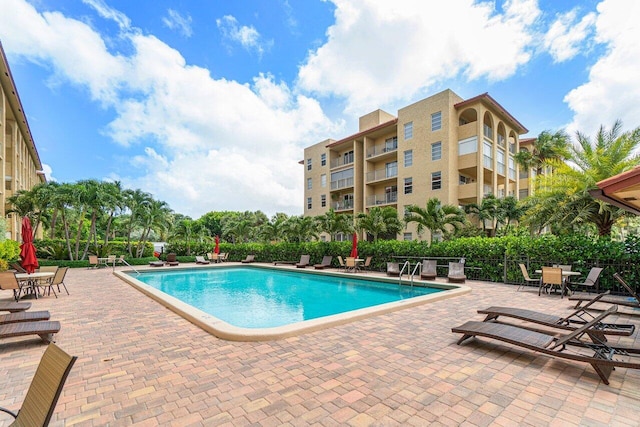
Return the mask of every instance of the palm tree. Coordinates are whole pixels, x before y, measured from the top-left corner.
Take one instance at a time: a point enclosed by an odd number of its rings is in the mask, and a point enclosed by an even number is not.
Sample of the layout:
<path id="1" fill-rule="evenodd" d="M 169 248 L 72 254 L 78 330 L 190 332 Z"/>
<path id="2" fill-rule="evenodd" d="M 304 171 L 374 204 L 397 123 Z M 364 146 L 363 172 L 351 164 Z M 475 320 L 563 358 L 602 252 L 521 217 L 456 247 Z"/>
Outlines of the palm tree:
<path id="1" fill-rule="evenodd" d="M 259 230 L 259 235 L 263 241 L 268 242 L 276 242 L 282 240 L 284 226 L 288 218 L 287 214 L 281 213 L 276 213 L 271 219 L 270 221 L 262 225 Z"/>
<path id="2" fill-rule="evenodd" d="M 525 212 L 525 209 L 514 196 L 508 196 L 502 199 L 498 199 L 496 208 L 497 214 L 497 220 L 496 229 L 497 229 L 499 225 L 505 225 L 507 231 L 510 227 L 511 223 L 519 220 Z"/>
<path id="3" fill-rule="evenodd" d="M 404 220 L 408 223 L 414 222 L 417 223 L 417 231 L 420 236 L 426 228 L 430 233 L 429 242 L 432 243 L 434 232 L 439 231 L 444 234 L 448 233 L 450 228 L 458 230 L 465 224 L 466 220 L 464 213 L 460 208 L 452 205 L 442 205 L 439 199 L 435 198 L 431 198 L 427 201 L 426 208 L 422 208 L 412 205 L 407 208 L 407 215 Z"/>
<path id="4" fill-rule="evenodd" d="M 317 223 L 313 217 L 295 216 L 290 216 L 286 222 L 284 235 L 287 241 L 296 243 L 309 241 L 313 239 L 317 239 L 319 230 Z"/>
<path id="5" fill-rule="evenodd" d="M 480 204 L 472 203 L 464 206 L 465 213 L 475 216 L 481 222 L 484 233 L 488 236 L 490 235 L 490 230 L 495 230 L 495 226 L 498 216 L 498 199 L 493 194 L 489 194 L 483 198 Z M 487 226 L 488 222 L 491 226 L 489 230 Z"/>
<path id="6" fill-rule="evenodd" d="M 152 231 L 161 231 L 166 229 L 172 221 L 172 212 L 167 203 L 163 201 L 153 200 L 153 198 L 150 202 L 143 204 L 141 209 L 138 212 L 138 219 L 139 223 L 142 227 L 143 231 L 136 248 L 136 257 L 141 258 L 144 252 L 145 245 Z"/>
<path id="7" fill-rule="evenodd" d="M 376 242 L 380 235 L 392 235 L 395 237 L 403 228 L 403 223 L 398 218 L 397 210 L 392 207 L 387 207 L 383 208 L 379 207 L 372 207 L 368 213 L 360 213 L 357 217 L 357 227 L 371 235 Z"/>
<path id="8" fill-rule="evenodd" d="M 147 209 L 153 200 L 152 196 L 148 193 L 146 193 L 138 189 L 139 190 L 124 190 L 124 204 L 129 212 L 129 217 L 126 225 L 127 241 L 127 249 L 130 256 L 133 256 L 131 237 L 134 229 L 138 223 L 138 217 L 142 215 L 144 209 Z"/>
<path id="9" fill-rule="evenodd" d="M 534 169 L 540 175 L 545 165 L 560 160 L 566 160 L 569 156 L 569 137 L 562 129 L 552 134 L 549 130 L 542 131 L 533 143 L 531 151 L 527 150 L 522 150 L 514 155 L 514 159 L 519 165 L 527 170 Z"/>
<path id="10" fill-rule="evenodd" d="M 353 217 L 349 214 L 336 214 L 332 208 L 324 214 L 315 217 L 315 221 L 317 222 L 319 231 L 324 232 L 330 235 L 331 240 L 336 240 L 338 234 L 343 233 L 345 234 L 353 232 Z"/>

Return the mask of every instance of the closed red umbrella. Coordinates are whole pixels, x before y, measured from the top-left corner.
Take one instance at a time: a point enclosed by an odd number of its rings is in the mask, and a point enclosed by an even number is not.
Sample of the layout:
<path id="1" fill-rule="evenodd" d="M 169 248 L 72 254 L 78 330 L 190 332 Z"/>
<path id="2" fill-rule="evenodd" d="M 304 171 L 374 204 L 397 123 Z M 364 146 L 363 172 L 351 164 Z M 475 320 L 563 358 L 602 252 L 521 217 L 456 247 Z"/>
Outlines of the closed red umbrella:
<path id="1" fill-rule="evenodd" d="M 357 246 L 358 240 L 357 233 L 353 232 L 352 248 L 350 256 L 350 257 L 357 258 L 358 258 L 358 251 Z"/>
<path id="2" fill-rule="evenodd" d="M 219 242 L 219 236 L 216 235 L 215 238 L 215 245 L 214 252 L 215 254 L 219 254 L 220 253 Z"/>
<path id="3" fill-rule="evenodd" d="M 31 223 L 28 217 L 24 217 L 22 223 L 22 235 L 23 243 L 21 246 L 21 250 L 20 255 L 22 260 L 21 265 L 29 274 L 34 272 L 39 266 L 36 255 L 36 251 L 33 242 L 33 232 Z"/>

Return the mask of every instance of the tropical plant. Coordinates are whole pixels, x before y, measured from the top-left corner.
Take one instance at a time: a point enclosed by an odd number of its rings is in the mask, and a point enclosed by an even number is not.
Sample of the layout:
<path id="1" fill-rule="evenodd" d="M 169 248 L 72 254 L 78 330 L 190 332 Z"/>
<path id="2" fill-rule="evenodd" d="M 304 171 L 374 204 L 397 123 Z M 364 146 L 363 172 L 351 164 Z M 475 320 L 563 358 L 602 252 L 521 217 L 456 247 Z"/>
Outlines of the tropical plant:
<path id="1" fill-rule="evenodd" d="M 492 194 L 487 194 L 482 200 L 480 204 L 472 203 L 464 206 L 464 212 L 473 216 L 481 223 L 482 229 L 486 236 L 491 237 L 492 231 L 495 231 L 495 225 L 498 219 L 498 199 Z"/>
<path id="2" fill-rule="evenodd" d="M 398 217 L 397 209 L 388 206 L 383 208 L 379 207 L 374 207 L 370 209 L 368 213 L 361 213 L 357 215 L 357 225 L 358 229 L 365 231 L 373 237 L 373 241 L 377 241 L 380 236 L 385 235 L 394 238 L 397 234 L 401 232 L 404 226 L 402 221 Z"/>
<path id="3" fill-rule="evenodd" d="M 332 240 L 336 240 L 338 234 L 346 234 L 354 232 L 353 221 L 353 216 L 350 214 L 337 214 L 332 208 L 324 214 L 315 217 L 315 220 L 318 225 L 318 230 L 329 234 Z"/>
<path id="4" fill-rule="evenodd" d="M 429 231 L 429 243 L 433 242 L 434 232 L 448 233 L 452 230 L 457 230 L 465 225 L 466 219 L 463 211 L 458 207 L 451 205 L 442 205 L 439 199 L 435 198 L 431 198 L 427 201 L 425 209 L 415 205 L 407 206 L 407 215 L 404 220 L 408 223 L 416 222 L 418 235 L 422 235 L 425 229 Z"/>

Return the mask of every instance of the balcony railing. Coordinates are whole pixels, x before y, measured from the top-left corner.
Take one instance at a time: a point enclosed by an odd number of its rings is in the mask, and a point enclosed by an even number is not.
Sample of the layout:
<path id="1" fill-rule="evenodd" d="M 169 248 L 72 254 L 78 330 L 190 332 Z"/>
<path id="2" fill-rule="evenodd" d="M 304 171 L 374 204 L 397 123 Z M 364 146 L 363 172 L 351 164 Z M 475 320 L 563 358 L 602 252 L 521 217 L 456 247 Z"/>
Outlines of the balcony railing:
<path id="1" fill-rule="evenodd" d="M 397 191 L 395 192 L 391 192 L 367 197 L 367 206 L 386 204 L 397 203 Z"/>
<path id="2" fill-rule="evenodd" d="M 395 151 L 397 151 L 398 145 L 397 146 L 397 141 L 394 141 L 394 142 L 390 144 L 388 143 L 380 144 L 370 148 L 367 151 L 367 157 L 377 156 L 378 155 Z"/>
<path id="3" fill-rule="evenodd" d="M 335 181 L 331 181 L 331 190 L 336 190 L 344 188 L 353 187 L 354 182 L 353 178 L 344 178 L 346 179 L 342 179 Z"/>
<path id="4" fill-rule="evenodd" d="M 332 208 L 336 211 L 346 210 L 350 210 L 354 208 L 354 204 L 353 200 L 342 200 L 344 201 L 340 201 L 334 202 L 332 204 Z"/>
<path id="5" fill-rule="evenodd" d="M 377 181 L 383 179 L 396 177 L 398 175 L 398 171 L 397 167 L 393 167 L 395 168 L 390 168 L 380 169 L 370 172 L 368 172 L 366 176 L 367 182 Z"/>
<path id="6" fill-rule="evenodd" d="M 353 164 L 355 159 L 351 158 L 353 157 L 345 159 L 344 157 L 339 157 L 339 158 L 331 160 L 330 165 L 331 168 L 334 168 L 346 165 Z"/>

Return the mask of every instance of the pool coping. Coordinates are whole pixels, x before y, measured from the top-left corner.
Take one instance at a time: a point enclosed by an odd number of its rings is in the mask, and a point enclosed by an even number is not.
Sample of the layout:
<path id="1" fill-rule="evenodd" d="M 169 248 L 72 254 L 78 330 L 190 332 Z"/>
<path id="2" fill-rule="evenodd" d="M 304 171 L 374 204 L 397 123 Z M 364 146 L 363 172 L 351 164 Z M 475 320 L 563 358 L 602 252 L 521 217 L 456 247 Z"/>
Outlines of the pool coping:
<path id="1" fill-rule="evenodd" d="M 460 284 L 439 283 L 428 281 L 414 281 L 414 286 L 427 286 L 445 291 L 359 309 L 277 327 L 263 328 L 243 328 L 232 325 L 138 280 L 133 276 L 126 273 L 137 273 L 132 269 L 124 269 L 112 273 L 117 277 L 202 329 L 217 337 L 225 340 L 249 342 L 278 340 L 336 326 L 363 319 L 458 296 L 471 292 L 471 288 Z M 291 270 L 291 267 L 281 267 L 263 264 L 254 264 L 226 263 L 222 264 L 197 266 L 189 265 L 153 269 L 153 272 L 163 271 L 190 270 L 204 268 L 210 269 L 235 267 L 256 268 L 278 270 Z M 353 273 L 345 273 L 322 270 L 297 269 L 293 271 L 303 274 L 313 274 L 338 277 L 348 276 L 357 279 L 397 284 L 398 280 L 385 277 L 368 276 L 364 277 L 354 277 Z M 141 274 L 152 271 L 149 269 L 141 270 Z M 410 282 L 402 280 L 407 286 Z"/>

